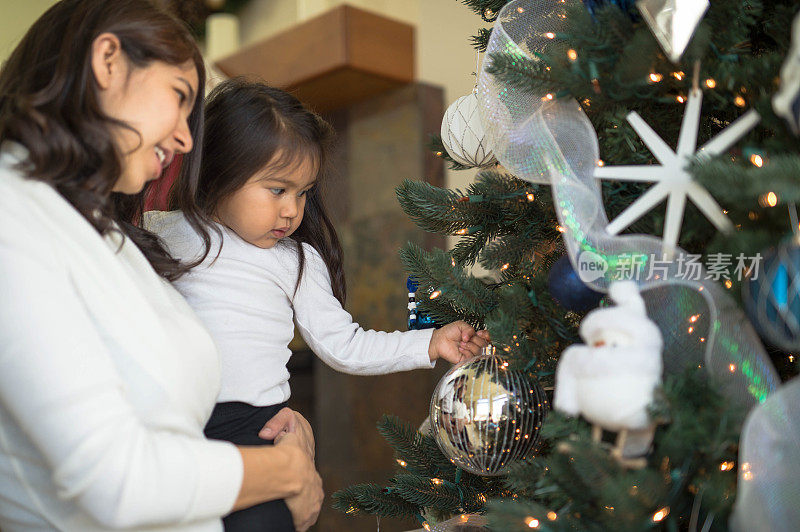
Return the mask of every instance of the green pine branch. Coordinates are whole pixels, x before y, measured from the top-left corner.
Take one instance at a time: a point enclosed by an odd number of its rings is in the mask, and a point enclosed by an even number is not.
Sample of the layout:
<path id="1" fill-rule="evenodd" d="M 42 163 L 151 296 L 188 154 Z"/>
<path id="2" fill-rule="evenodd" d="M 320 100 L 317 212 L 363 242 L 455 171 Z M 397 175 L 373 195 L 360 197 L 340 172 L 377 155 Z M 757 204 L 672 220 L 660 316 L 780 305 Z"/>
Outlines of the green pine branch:
<path id="1" fill-rule="evenodd" d="M 361 484 L 348 487 L 338 491 L 332 495 L 334 509 L 352 516 L 368 514 L 383 517 L 415 517 L 420 514 L 421 508 L 408 502 L 398 495 L 389 492 L 387 488 L 382 488 L 374 484 Z"/>

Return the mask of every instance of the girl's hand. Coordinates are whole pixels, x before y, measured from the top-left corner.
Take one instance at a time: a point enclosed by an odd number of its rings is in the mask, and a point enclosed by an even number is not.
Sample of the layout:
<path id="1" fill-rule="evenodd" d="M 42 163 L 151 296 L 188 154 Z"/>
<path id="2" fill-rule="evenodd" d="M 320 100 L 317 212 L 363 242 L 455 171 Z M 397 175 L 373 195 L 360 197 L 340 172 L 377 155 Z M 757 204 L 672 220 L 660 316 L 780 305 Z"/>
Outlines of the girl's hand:
<path id="1" fill-rule="evenodd" d="M 434 331 L 429 346 L 429 354 L 431 362 L 441 357 L 454 365 L 467 358 L 478 355 L 483 348 L 487 346 L 490 339 L 489 333 L 485 330 L 477 331 L 470 325 L 462 321 L 457 321 L 446 325 Z"/>

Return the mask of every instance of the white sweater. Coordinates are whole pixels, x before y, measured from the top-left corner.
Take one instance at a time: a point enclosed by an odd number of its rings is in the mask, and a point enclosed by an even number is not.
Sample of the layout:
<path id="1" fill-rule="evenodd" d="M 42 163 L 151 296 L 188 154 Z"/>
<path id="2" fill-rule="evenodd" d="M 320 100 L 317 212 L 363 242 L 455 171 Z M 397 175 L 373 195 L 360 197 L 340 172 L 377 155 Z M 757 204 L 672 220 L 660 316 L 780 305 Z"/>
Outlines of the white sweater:
<path id="1" fill-rule="evenodd" d="M 219 385 L 218 359 L 210 336 L 179 294 L 154 272 L 140 251 L 127 238 L 121 246 L 118 235 L 102 238 L 50 185 L 22 178 L 12 165 L 28 156 L 20 145 L 5 143 L 0 154 L 0 528 L 3 532 L 57 530 L 88 532 L 122 528 L 181 531 L 222 531 L 220 517 L 231 509 L 242 483 L 242 457 L 231 443 L 205 440 L 202 430 L 214 404 Z"/>
<path id="2" fill-rule="evenodd" d="M 295 286 L 299 267 L 296 245 L 292 240 L 283 240 L 271 249 L 263 249 L 247 243 L 232 231 L 220 225 L 224 243 L 218 257 L 220 238 L 211 230 L 212 250 L 202 264 L 174 284 L 209 329 L 218 347 L 222 363 L 222 384 L 218 402 L 239 401 L 258 406 L 272 405 L 288 400 L 290 393 L 286 364 L 292 354 L 288 346 L 293 337 L 293 318 L 306 342 L 323 361 L 336 370 L 353 374 L 382 374 L 419 368 L 433 368 L 428 352 L 432 330 L 397 332 L 390 333 L 361 329 L 333 295 L 327 268 L 318 252 L 308 245 L 304 245 L 306 264 L 302 282 L 295 293 Z M 202 249 L 202 241 L 179 211 L 146 213 L 145 226 L 161 237 L 174 257 L 187 261 L 198 257 Z"/>

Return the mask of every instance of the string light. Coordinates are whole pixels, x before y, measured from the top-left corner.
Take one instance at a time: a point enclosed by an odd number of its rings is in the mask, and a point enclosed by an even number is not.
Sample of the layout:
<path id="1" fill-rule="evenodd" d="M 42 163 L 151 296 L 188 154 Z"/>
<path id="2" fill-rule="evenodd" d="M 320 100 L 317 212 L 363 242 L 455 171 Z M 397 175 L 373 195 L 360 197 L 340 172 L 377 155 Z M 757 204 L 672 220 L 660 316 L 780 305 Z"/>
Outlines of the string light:
<path id="1" fill-rule="evenodd" d="M 757 167 L 761 168 L 763 165 L 763 158 L 758 154 L 752 154 L 749 159 L 751 163 Z"/>
<path id="2" fill-rule="evenodd" d="M 510 266 L 510 264 L 509 263 L 505 263 L 500 269 L 502 271 L 503 271 L 507 270 Z"/>
<path id="3" fill-rule="evenodd" d="M 423 528 L 427 531 L 429 531 L 431 530 L 430 526 L 427 521 L 426 521 L 422 523 Z"/>
<path id="4" fill-rule="evenodd" d="M 603 167 L 605 163 L 604 162 L 602 159 L 598 159 L 597 164 L 598 167 Z"/>
<path id="5" fill-rule="evenodd" d="M 443 481 L 441 479 L 437 478 L 433 478 L 432 480 L 433 484 L 437 485 L 441 485 Z"/>
<path id="6" fill-rule="evenodd" d="M 527 517 L 524 521 L 526 525 L 530 528 L 538 528 L 539 526 L 539 520 L 535 518 L 531 517 Z"/>
<path id="7" fill-rule="evenodd" d="M 716 83 L 714 79 L 710 78 L 709 78 L 705 80 L 705 83 L 708 88 L 712 89 L 716 87 Z"/>
<path id="8" fill-rule="evenodd" d="M 397 461 L 397 462 L 400 466 L 405 468 L 407 465 L 407 464 L 404 460 L 400 459 L 395 460 Z"/>
<path id="9" fill-rule="evenodd" d="M 669 513 L 670 511 L 669 507 L 664 507 L 658 511 L 653 515 L 652 520 L 655 522 L 659 522 L 663 520 Z"/>
<path id="10" fill-rule="evenodd" d="M 543 102 L 544 101 L 549 101 L 553 99 L 554 97 L 552 93 L 549 93 L 542 97 Z"/>
<path id="11" fill-rule="evenodd" d="M 550 39 L 554 39 L 556 35 L 552 32 L 548 32 L 544 34 L 546 38 Z"/>
<path id="12" fill-rule="evenodd" d="M 720 470 L 723 471 L 728 471 L 734 468 L 734 463 L 730 461 L 725 461 L 727 462 L 722 462 L 720 465 Z"/>
<path id="13" fill-rule="evenodd" d="M 734 99 L 734 104 L 738 107 L 743 107 L 747 104 L 746 103 L 745 99 L 741 96 L 737 95 Z"/>
<path id="14" fill-rule="evenodd" d="M 729 367 L 730 372 L 735 372 L 736 368 L 736 365 L 734 364 L 730 364 Z"/>
<path id="15" fill-rule="evenodd" d="M 771 207 L 775 207 L 777 205 L 778 199 L 777 195 L 773 192 L 771 191 L 766 194 L 765 199 L 766 204 Z"/>
<path id="16" fill-rule="evenodd" d="M 557 514 L 553 511 L 549 511 L 547 515 L 548 519 L 552 521 L 556 520 L 557 518 Z"/>
<path id="17" fill-rule="evenodd" d="M 430 300 L 435 299 L 441 295 L 441 291 L 439 290 L 435 290 L 429 297 Z"/>
<path id="18" fill-rule="evenodd" d="M 732 288 L 733 284 L 731 280 L 726 280 L 724 283 L 725 287 L 728 289 Z"/>
<path id="19" fill-rule="evenodd" d="M 698 320 L 700 315 L 699 314 L 695 314 L 690 317 L 689 320 L 690 323 L 694 323 Z"/>
<path id="20" fill-rule="evenodd" d="M 788 361 L 791 363 L 793 363 L 795 358 L 793 354 L 792 356 L 791 353 L 788 357 Z"/>
<path id="21" fill-rule="evenodd" d="M 652 82 L 656 83 L 660 82 L 663 78 L 663 75 L 659 73 L 650 73 L 649 78 Z"/>
<path id="22" fill-rule="evenodd" d="M 443 156 L 443 152 L 439 151 L 438 151 L 434 154 L 438 157 L 442 157 Z"/>
<path id="23" fill-rule="evenodd" d="M 464 235 L 468 234 L 468 228 L 464 228 L 457 231 L 456 232 L 457 235 Z"/>
<path id="24" fill-rule="evenodd" d="M 557 225 L 556 228 L 557 231 L 563 233 L 567 230 L 563 227 L 559 225 Z"/>
<path id="25" fill-rule="evenodd" d="M 534 201 L 534 194 L 532 193 L 527 193 L 527 195 L 526 196 L 528 201 L 530 202 Z"/>
<path id="26" fill-rule="evenodd" d="M 567 55 L 570 61 L 574 61 L 573 62 L 577 60 L 577 53 L 574 49 L 570 49 L 567 51 Z"/>
<path id="27" fill-rule="evenodd" d="M 676 72 L 674 72 L 673 71 L 672 76 L 679 81 L 683 80 L 684 76 L 685 76 L 684 72 L 680 71 Z"/>
<path id="28" fill-rule="evenodd" d="M 684 103 L 686 100 L 684 96 L 680 95 L 676 97 L 676 100 L 680 103 Z"/>

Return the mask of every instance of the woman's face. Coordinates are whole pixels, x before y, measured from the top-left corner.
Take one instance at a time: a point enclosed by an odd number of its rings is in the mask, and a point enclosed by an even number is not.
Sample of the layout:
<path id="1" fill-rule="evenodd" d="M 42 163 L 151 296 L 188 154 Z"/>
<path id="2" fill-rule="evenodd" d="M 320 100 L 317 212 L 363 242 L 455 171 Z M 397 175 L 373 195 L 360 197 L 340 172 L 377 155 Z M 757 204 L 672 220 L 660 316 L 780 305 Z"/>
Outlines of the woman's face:
<path id="1" fill-rule="evenodd" d="M 142 68 L 133 67 L 119 47 L 119 42 L 114 34 L 104 34 L 96 39 L 93 51 L 93 68 L 99 89 L 98 96 L 101 110 L 109 116 L 127 124 L 134 130 L 113 125 L 112 133 L 123 157 L 121 162 L 122 172 L 112 191 L 128 194 L 135 194 L 141 191 L 147 182 L 158 178 L 170 163 L 176 153 L 187 153 L 192 149 L 193 143 L 188 123 L 188 119 L 198 93 L 199 80 L 195 66 L 191 61 L 181 65 L 173 65 L 157 60 Z"/>

